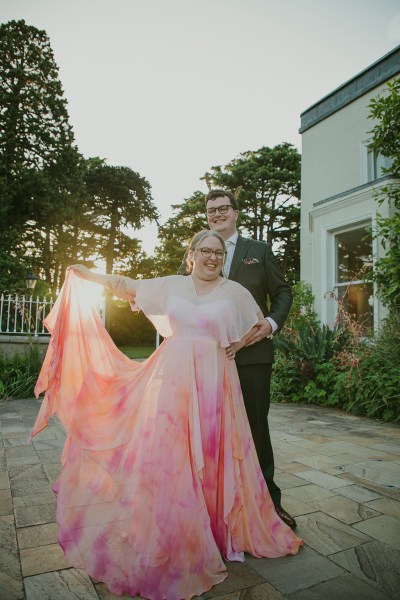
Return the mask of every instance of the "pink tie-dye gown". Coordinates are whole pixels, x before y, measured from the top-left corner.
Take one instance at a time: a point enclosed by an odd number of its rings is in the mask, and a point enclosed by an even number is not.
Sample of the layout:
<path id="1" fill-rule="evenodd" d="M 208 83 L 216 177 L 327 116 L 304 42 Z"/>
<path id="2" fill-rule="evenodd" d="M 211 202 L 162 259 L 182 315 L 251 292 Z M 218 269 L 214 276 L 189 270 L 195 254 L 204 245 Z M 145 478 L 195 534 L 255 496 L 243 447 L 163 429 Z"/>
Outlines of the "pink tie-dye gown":
<path id="1" fill-rule="evenodd" d="M 45 428 L 51 415 L 56 414 L 68 433 L 62 459 L 63 467 L 54 488 L 57 498 L 58 539 L 71 565 L 85 570 L 116 594 L 137 594 L 153 600 L 182 600 L 203 592 L 225 579 L 226 571 L 223 559 L 242 561 L 244 551 L 259 557 L 275 557 L 297 553 L 302 542 L 277 516 L 260 470 L 243 403 L 235 363 L 226 359 L 224 347 L 242 338 L 256 322 L 258 308 L 249 292 L 237 283 L 225 280 L 208 296 L 197 296 L 191 277 L 174 276 L 138 282 L 136 304 L 152 321 L 165 339 L 158 349 L 144 362 L 131 361 L 115 347 L 95 310 L 85 300 L 85 281 L 69 270 L 61 293 L 45 324 L 53 335 L 35 390 L 36 394 L 46 392 L 32 435 Z"/>

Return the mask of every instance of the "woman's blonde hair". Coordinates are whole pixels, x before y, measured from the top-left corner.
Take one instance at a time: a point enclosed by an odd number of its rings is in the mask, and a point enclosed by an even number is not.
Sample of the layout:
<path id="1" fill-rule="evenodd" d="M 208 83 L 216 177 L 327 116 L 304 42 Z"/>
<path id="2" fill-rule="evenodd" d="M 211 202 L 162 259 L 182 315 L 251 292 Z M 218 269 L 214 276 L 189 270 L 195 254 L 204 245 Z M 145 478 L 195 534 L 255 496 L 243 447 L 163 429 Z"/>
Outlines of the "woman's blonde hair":
<path id="1" fill-rule="evenodd" d="M 209 237 L 213 237 L 217 238 L 220 242 L 225 255 L 226 255 L 225 242 L 221 235 L 216 232 L 209 230 L 202 230 L 193 236 L 190 242 L 186 260 L 187 265 L 187 269 L 190 273 L 192 271 L 193 263 L 191 256 L 191 252 L 194 252 L 200 243 L 200 242 Z"/>

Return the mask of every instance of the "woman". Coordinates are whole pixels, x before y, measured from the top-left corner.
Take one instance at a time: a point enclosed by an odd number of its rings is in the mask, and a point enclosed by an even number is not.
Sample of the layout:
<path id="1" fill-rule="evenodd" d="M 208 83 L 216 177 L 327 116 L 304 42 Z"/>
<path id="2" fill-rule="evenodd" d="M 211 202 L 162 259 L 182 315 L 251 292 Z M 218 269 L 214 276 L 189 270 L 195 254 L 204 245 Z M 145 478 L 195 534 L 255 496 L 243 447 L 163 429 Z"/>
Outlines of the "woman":
<path id="1" fill-rule="evenodd" d="M 227 574 L 223 559 L 242 561 L 244 551 L 256 556 L 274 557 L 297 553 L 302 541 L 277 517 L 258 463 L 242 399 L 234 358 L 260 314 L 251 294 L 240 285 L 219 276 L 226 253 L 223 239 L 212 231 L 202 231 L 193 238 L 187 258 L 193 267 L 191 276 L 173 276 L 138 282 L 126 277 L 94 274 L 80 264 L 70 268 L 58 301 L 46 323 L 53 335 L 35 392 L 47 391 L 32 435 L 41 430 L 55 412 L 69 433 L 62 457 L 63 468 L 53 490 L 57 493 L 58 540 L 72 566 L 85 569 L 92 577 L 104 582 L 116 594 L 137 594 L 153 600 L 182 600 L 198 595 L 224 580 Z M 99 283 L 144 311 L 165 340 L 147 361 L 141 363 L 129 360 L 113 344 L 96 313 L 84 301 L 84 279 Z"/>

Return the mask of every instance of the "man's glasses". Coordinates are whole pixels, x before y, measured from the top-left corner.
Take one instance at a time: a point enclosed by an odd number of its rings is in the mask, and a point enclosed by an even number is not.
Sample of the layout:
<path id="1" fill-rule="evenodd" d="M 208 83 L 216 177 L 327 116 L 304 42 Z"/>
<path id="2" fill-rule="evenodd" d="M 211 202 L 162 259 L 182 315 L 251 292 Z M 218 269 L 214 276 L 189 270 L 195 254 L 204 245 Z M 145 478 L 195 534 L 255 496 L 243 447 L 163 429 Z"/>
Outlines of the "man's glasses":
<path id="1" fill-rule="evenodd" d="M 218 207 L 207 208 L 206 211 L 207 216 L 211 216 L 209 217 L 215 216 L 217 211 L 222 215 L 226 214 L 228 212 L 229 208 L 233 208 L 232 207 L 229 203 L 228 205 L 222 205 Z"/>
<path id="2" fill-rule="evenodd" d="M 206 247 L 201 247 L 203 248 L 196 248 L 202 255 L 205 258 L 210 258 L 214 253 L 216 260 L 221 261 L 223 261 L 225 254 L 226 253 L 222 250 L 217 249 L 215 251 L 211 249 Z"/>

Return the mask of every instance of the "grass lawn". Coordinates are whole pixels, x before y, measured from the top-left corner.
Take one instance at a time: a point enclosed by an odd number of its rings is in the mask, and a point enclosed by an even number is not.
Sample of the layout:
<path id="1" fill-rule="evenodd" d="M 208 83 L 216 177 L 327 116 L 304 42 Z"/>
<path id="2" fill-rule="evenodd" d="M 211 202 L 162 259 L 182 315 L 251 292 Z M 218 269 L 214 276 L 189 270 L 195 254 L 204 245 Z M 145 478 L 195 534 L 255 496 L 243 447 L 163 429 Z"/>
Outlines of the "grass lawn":
<path id="1" fill-rule="evenodd" d="M 154 352 L 155 348 L 154 346 L 150 347 L 138 347 L 132 346 L 130 347 L 119 347 L 119 350 L 132 359 L 140 359 L 147 358 Z"/>

